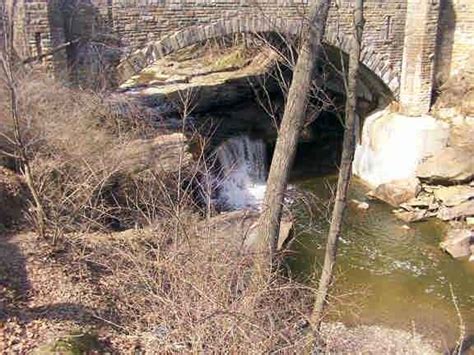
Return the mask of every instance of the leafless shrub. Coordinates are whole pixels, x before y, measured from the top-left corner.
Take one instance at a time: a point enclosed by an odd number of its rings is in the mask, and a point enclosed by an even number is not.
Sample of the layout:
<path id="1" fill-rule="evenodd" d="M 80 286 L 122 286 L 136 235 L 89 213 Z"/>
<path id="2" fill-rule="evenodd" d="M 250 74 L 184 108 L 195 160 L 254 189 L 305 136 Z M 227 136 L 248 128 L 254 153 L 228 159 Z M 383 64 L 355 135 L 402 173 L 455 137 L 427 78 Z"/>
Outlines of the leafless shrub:
<path id="1" fill-rule="evenodd" d="M 138 202 L 136 198 L 145 197 L 137 192 L 147 185 L 147 192 L 162 190 L 164 185 L 171 182 L 169 177 L 157 171 L 147 177 L 143 175 L 134 175 L 134 167 L 126 166 L 137 162 L 124 157 L 129 151 L 130 143 L 135 141 L 140 144 L 142 138 L 151 137 L 158 132 L 145 111 L 136 106 L 133 102 L 106 101 L 103 97 L 88 91 L 68 88 L 43 76 L 28 75 L 20 77 L 18 81 L 18 99 L 22 120 L 20 125 L 27 147 L 35 180 L 46 210 L 49 228 L 56 237 L 67 231 L 108 228 L 123 219 L 126 226 L 132 220 L 131 216 L 143 213 L 136 210 L 130 213 L 132 199 L 134 208 L 149 208 L 150 202 Z M 12 128 L 7 110 L 2 110 L 0 115 L 1 149 L 6 153 L 13 152 L 14 148 L 9 140 Z M 1 95 L 0 107 L 8 106 Z M 140 169 L 146 171 L 146 163 L 141 162 Z M 131 195 L 124 198 L 125 191 Z M 140 180 L 143 186 L 136 184 Z M 164 197 L 164 193 L 155 195 Z M 150 188 L 152 181 L 155 186 Z M 4 86 L 0 90 L 7 90 Z"/>
<path id="2" fill-rule="evenodd" d="M 258 353 L 271 351 L 296 352 L 303 350 L 304 342 L 302 327 L 310 302 L 311 289 L 276 276 L 270 285 L 263 284 L 257 289 L 251 291 L 246 287 L 250 276 L 253 255 L 243 250 L 238 240 L 206 232 L 205 226 L 194 215 L 181 211 L 182 223 L 188 234 L 177 241 L 174 237 L 174 222 L 164 219 L 152 229 L 125 233 L 112 239 L 102 237 L 84 240 L 90 253 L 85 258 L 105 270 L 97 286 L 102 294 L 114 305 L 110 312 L 97 316 L 116 325 L 120 332 L 139 339 L 144 351 L 172 352 L 177 351 L 205 352 Z"/>

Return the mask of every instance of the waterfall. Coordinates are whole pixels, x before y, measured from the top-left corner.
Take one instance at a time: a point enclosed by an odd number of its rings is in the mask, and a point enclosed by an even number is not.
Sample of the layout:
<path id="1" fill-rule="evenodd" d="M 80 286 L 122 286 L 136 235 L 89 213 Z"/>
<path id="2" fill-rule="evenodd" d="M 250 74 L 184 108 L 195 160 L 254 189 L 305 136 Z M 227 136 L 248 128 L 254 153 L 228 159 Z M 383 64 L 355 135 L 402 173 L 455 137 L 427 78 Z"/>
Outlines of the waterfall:
<path id="1" fill-rule="evenodd" d="M 263 199 L 266 187 L 266 151 L 264 142 L 261 140 L 252 139 L 247 136 L 240 136 L 230 138 L 224 142 L 216 149 L 215 153 L 220 166 L 220 170 L 217 179 L 216 177 L 217 199 L 218 203 L 229 209 L 240 209 L 244 208 L 257 209 L 259 208 Z"/>

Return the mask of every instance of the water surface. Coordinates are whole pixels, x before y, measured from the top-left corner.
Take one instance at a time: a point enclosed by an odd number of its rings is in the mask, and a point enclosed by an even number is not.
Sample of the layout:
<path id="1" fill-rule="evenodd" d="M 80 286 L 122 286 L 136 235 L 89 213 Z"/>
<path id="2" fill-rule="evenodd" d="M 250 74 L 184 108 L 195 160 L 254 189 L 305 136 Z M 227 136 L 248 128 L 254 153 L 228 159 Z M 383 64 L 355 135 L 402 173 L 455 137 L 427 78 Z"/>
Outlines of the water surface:
<path id="1" fill-rule="evenodd" d="M 339 247 L 336 282 L 330 309 L 330 317 L 351 324 L 381 324 L 420 332 L 435 340 L 444 348 L 450 348 L 459 336 L 459 319 L 452 299 L 451 286 L 466 326 L 466 336 L 474 336 L 474 264 L 464 260 L 454 260 L 437 247 L 444 234 L 446 225 L 434 219 L 429 221 L 406 225 L 392 214 L 390 205 L 370 200 L 370 208 L 366 210 L 358 209 L 356 203 L 349 203 Z M 330 202 L 337 180 L 336 174 L 323 177 L 298 177 L 292 183 L 300 190 L 312 194 L 305 204 L 298 202 L 293 206 L 298 220 L 298 238 L 293 247 L 294 253 L 289 260 L 290 267 L 295 274 L 309 282 L 313 282 L 322 264 L 331 208 Z M 366 200 L 365 194 L 368 189 L 360 180 L 354 177 L 350 191 L 350 199 Z"/>

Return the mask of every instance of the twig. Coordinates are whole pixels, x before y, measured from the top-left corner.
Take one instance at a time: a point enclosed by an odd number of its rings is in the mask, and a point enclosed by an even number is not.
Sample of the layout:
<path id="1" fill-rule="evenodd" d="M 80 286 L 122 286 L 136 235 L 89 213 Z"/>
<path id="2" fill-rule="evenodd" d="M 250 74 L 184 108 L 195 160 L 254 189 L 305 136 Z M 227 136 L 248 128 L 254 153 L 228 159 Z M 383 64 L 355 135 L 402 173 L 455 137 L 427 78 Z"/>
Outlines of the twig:
<path id="1" fill-rule="evenodd" d="M 32 56 L 22 60 L 22 64 L 28 64 L 33 62 L 38 61 L 48 56 L 55 54 L 55 53 L 65 49 L 71 45 L 72 45 L 79 42 L 81 38 L 78 38 L 71 41 L 62 44 L 44 53 L 34 56 Z"/>
<path id="2" fill-rule="evenodd" d="M 453 302 L 459 322 L 459 332 L 460 330 L 459 338 L 456 345 L 457 353 L 458 355 L 462 355 L 463 344 L 465 336 L 465 324 L 462 317 L 458 303 L 456 295 L 454 293 L 453 288 L 451 283 L 449 283 L 451 298 Z M 452 352 L 455 353 L 455 351 Z"/>

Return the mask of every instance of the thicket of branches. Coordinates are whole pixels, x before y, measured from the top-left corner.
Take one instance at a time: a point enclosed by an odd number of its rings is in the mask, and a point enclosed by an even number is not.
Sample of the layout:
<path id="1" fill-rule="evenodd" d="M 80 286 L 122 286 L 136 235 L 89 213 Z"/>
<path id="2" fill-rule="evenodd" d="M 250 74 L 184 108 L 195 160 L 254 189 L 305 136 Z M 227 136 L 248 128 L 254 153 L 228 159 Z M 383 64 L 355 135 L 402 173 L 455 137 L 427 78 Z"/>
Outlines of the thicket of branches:
<path id="1" fill-rule="evenodd" d="M 23 75 L 19 72 L 15 86 L 18 97 L 21 134 L 35 183 L 45 212 L 46 236 L 58 241 L 65 252 L 61 257 L 73 274 L 83 275 L 93 293 L 102 295 L 100 307 L 94 312 L 96 318 L 121 335 L 140 337 L 143 350 L 216 352 L 225 349 L 231 352 L 285 351 L 302 351 L 306 345 L 306 314 L 312 298 L 311 288 L 297 284 L 279 275 L 274 276 L 271 284 L 262 283 L 248 290 L 253 254 L 242 249 L 241 239 L 230 239 L 228 235 L 216 232 L 208 225 L 209 205 L 198 206 L 193 202 L 188 180 L 193 178 L 193 170 L 164 174 L 162 170 L 150 168 L 137 171 L 128 165 L 130 159 L 124 159 L 135 142 L 156 133 L 156 127 L 138 122 L 147 122 L 142 110 L 127 101 L 120 103 L 120 115 L 116 110 L 117 102 L 110 104 L 96 93 L 68 88 L 44 76 Z M 12 133 L 11 109 L 6 85 L 1 85 L 0 106 L 0 148 L 7 159 L 4 163 L 14 170 L 21 171 L 21 161 L 15 159 L 16 146 L 9 139 Z M 125 227 L 132 227 L 138 220 L 146 229 L 134 229 L 110 240 L 107 234 L 91 234 L 92 231 L 109 231 L 118 220 Z M 133 120 L 123 122 L 123 111 Z"/>
<path id="2" fill-rule="evenodd" d="M 47 227 L 52 234 L 81 230 L 107 228 L 119 221 L 126 227 L 138 220 L 143 220 L 143 214 L 150 205 L 152 196 L 164 196 L 161 190 L 171 178 L 160 173 L 144 169 L 133 174 L 136 162 L 132 159 L 126 159 L 134 148 L 133 143 L 145 139 L 156 131 L 149 118 L 131 102 L 108 102 L 102 97 L 92 92 L 68 88 L 43 75 L 23 74 L 18 72 L 14 87 L 17 94 L 20 133 L 26 154 L 40 198 L 45 210 Z M 18 146 L 14 140 L 14 127 L 11 115 L 11 104 L 8 93 L 9 87 L 4 82 L 0 86 L 0 145 L 5 166 L 21 172 L 23 162 L 17 159 Z"/>

